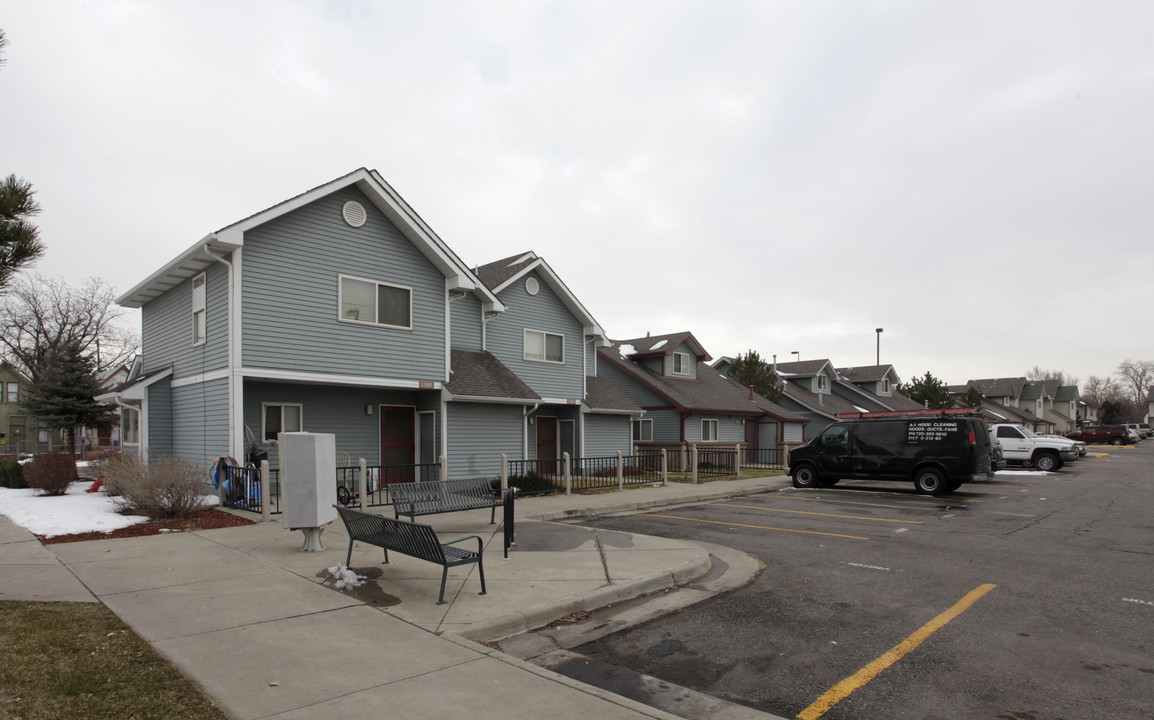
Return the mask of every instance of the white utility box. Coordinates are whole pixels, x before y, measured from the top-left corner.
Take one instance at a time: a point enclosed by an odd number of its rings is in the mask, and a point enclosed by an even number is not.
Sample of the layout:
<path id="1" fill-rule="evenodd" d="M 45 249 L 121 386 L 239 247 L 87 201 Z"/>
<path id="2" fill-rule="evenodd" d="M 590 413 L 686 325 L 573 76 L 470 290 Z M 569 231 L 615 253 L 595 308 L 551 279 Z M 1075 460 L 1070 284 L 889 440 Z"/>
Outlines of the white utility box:
<path id="1" fill-rule="evenodd" d="M 278 435 L 284 526 L 289 529 L 301 529 L 306 536 L 302 551 L 317 551 L 325 549 L 319 539 L 324 526 L 336 520 L 336 457 L 334 434 L 291 432 Z"/>

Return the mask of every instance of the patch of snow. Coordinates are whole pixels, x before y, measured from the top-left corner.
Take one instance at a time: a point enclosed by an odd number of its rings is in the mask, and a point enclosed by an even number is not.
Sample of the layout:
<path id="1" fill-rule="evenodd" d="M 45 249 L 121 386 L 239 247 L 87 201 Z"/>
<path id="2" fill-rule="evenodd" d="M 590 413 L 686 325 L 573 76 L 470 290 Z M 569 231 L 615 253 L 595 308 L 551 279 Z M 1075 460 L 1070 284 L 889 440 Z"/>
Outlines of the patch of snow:
<path id="1" fill-rule="evenodd" d="M 509 263 L 506 267 L 510 268 L 522 264 L 528 260 L 536 258 L 536 253 L 530 252 Z"/>
<path id="2" fill-rule="evenodd" d="M 637 352 L 635 347 L 631 344 L 626 343 L 619 346 L 619 354 L 622 359 L 627 359 L 631 355 Z"/>
<path id="3" fill-rule="evenodd" d="M 853 407 L 860 412 L 864 413 L 871 412 L 871 411 L 867 409 L 860 406 L 854 405 Z"/>
<path id="4" fill-rule="evenodd" d="M 334 586 L 338 589 L 351 589 L 360 587 L 367 581 L 367 577 L 359 575 L 344 565 L 338 565 L 327 568 L 329 575 L 335 579 Z"/>
<path id="5" fill-rule="evenodd" d="M 650 351 L 656 350 L 662 347 L 667 344 L 668 340 L 664 339 L 651 346 Z"/>

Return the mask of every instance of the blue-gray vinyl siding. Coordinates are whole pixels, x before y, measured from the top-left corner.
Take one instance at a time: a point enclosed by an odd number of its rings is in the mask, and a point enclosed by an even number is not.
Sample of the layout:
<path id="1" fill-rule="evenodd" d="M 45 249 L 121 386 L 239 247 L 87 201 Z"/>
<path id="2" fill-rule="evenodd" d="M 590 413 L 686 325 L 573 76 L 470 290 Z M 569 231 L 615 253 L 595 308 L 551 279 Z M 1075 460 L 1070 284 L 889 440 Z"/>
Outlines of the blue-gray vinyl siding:
<path id="1" fill-rule="evenodd" d="M 471 293 L 463 297 L 451 301 L 449 306 L 451 313 L 451 348 L 470 351 L 479 351 L 483 350 L 482 333 L 482 311 L 480 302 L 476 296 Z"/>
<path id="2" fill-rule="evenodd" d="M 439 393 L 430 391 L 406 391 L 247 381 L 244 392 L 244 422 L 259 439 L 263 431 L 263 407 L 267 404 L 301 404 L 302 429 L 307 432 L 335 434 L 338 466 L 355 465 L 363 458 L 368 465 L 380 465 L 380 406 L 412 407 L 414 411 L 433 410 L 439 415 Z M 278 464 L 274 453 L 270 453 L 270 462 L 274 467 Z M 366 414 L 366 406 L 372 407 L 372 415 Z M 419 421 L 414 414 L 414 424 Z"/>
<path id="3" fill-rule="evenodd" d="M 618 368 L 610 362 L 601 358 L 598 370 L 599 376 L 603 378 L 637 405 L 642 408 L 657 406 L 670 405 L 669 401 L 654 392 Z"/>
<path id="4" fill-rule="evenodd" d="M 245 233 L 243 253 L 242 363 L 246 367 L 395 379 L 444 381 L 446 377 L 445 324 L 446 300 L 445 277 L 359 190 L 347 187 Z M 372 281 L 409 287 L 412 291 L 411 331 L 339 321 L 338 277 L 343 274 Z M 356 200 L 364 206 L 369 218 L 364 226 L 353 229 L 342 220 L 341 209 L 347 200 Z"/>
<path id="5" fill-rule="evenodd" d="M 688 417 L 685 422 L 685 440 L 690 443 L 701 442 L 702 434 L 702 420 L 717 420 L 717 437 L 716 442 L 727 443 L 744 443 L 744 416 L 705 414 L 695 414 Z"/>
<path id="6" fill-rule="evenodd" d="M 524 438 L 522 428 L 523 406 L 471 403 L 449 403 L 447 407 L 448 439 L 447 455 L 448 473 L 449 478 L 500 477 L 500 455 L 503 451 L 510 460 L 521 460 Z"/>
<path id="7" fill-rule="evenodd" d="M 192 278 L 180 283 L 142 307 L 142 370 L 147 373 L 172 366 L 174 379 L 228 367 L 228 271 L 224 265 L 217 263 L 206 268 L 206 341 L 200 345 L 193 346 Z"/>
<path id="8" fill-rule="evenodd" d="M 668 355 L 664 356 L 664 374 L 668 377 L 697 379 L 697 359 L 695 354 L 685 342 L 675 347 L 673 352 L 682 353 L 688 356 L 688 375 L 674 373 L 674 360 L 672 352 Z"/>
<path id="9" fill-rule="evenodd" d="M 170 380 L 166 378 L 150 385 L 147 389 L 147 453 L 154 458 L 168 457 L 173 454 L 172 392 Z"/>
<path id="10" fill-rule="evenodd" d="M 208 466 L 218 456 L 229 455 L 228 388 L 227 378 L 210 381 L 172 387 L 172 419 L 173 455 L 190 459 Z"/>
<path id="11" fill-rule="evenodd" d="M 680 420 L 680 413 L 675 410 L 653 410 L 645 412 L 642 418 L 652 420 L 653 438 L 654 442 L 668 443 L 681 441 Z"/>
<path id="12" fill-rule="evenodd" d="M 631 429 L 629 416 L 587 413 L 585 417 L 585 457 L 599 457 L 612 456 L 618 451 L 628 455 L 631 451 Z"/>
<path id="13" fill-rule="evenodd" d="M 486 337 L 487 349 L 542 397 L 582 399 L 584 380 L 583 346 L 584 342 L 583 327 L 542 278 L 535 273 L 531 273 L 512 284 L 501 292 L 499 298 L 509 309 L 487 324 Z M 564 339 L 563 363 L 532 361 L 524 359 L 524 333 L 526 329 L 561 334 Z M 530 275 L 538 280 L 539 290 L 537 296 L 529 295 L 525 289 L 525 281 Z"/>

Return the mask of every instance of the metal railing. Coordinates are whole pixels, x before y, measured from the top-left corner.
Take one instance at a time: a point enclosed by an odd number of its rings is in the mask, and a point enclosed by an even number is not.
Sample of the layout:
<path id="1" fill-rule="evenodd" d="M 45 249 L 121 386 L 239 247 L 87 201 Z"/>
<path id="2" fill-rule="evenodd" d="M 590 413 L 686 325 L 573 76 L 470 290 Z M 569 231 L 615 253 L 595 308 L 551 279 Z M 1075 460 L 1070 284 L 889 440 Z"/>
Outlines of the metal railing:
<path id="1" fill-rule="evenodd" d="M 784 467 L 785 453 L 782 449 L 776 448 L 746 448 L 743 452 L 743 459 L 742 464 L 743 468 L 747 467 L 776 469 Z"/>
<path id="2" fill-rule="evenodd" d="M 696 453 L 697 458 L 696 471 L 697 478 L 713 478 L 733 476 L 737 475 L 737 464 L 738 454 L 736 449 L 708 448 L 698 447 Z"/>

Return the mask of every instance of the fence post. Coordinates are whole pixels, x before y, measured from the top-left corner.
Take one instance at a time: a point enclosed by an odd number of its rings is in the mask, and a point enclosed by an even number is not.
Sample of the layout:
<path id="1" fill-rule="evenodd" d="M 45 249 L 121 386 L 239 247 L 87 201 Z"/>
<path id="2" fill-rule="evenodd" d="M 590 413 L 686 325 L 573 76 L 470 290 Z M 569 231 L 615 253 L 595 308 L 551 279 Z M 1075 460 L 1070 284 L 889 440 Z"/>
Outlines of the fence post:
<path id="1" fill-rule="evenodd" d="M 226 468 L 222 463 L 219 470 L 219 482 L 217 490 L 218 494 L 219 507 L 224 508 L 226 505 L 225 480 L 228 479 L 232 483 L 232 478 L 229 478 Z"/>
<path id="2" fill-rule="evenodd" d="M 268 522 L 271 518 L 270 502 L 271 496 L 271 489 L 270 484 L 271 474 L 268 460 L 266 459 L 261 461 L 259 471 L 260 475 L 261 499 L 261 516 L 262 522 Z"/>
<path id="3" fill-rule="evenodd" d="M 359 502 L 361 512 L 367 512 L 367 497 L 369 494 L 369 487 L 367 471 L 367 461 L 363 458 L 358 458 L 359 476 Z"/>
<path id="4" fill-rule="evenodd" d="M 504 453 L 500 453 L 500 486 L 503 493 L 508 487 L 508 456 Z"/>
<path id="5" fill-rule="evenodd" d="M 566 495 L 571 495 L 571 475 L 570 456 L 568 452 L 562 452 L 562 472 Z"/>
<path id="6" fill-rule="evenodd" d="M 623 460 L 622 453 L 618 450 L 616 453 L 617 464 L 616 462 L 616 471 L 619 491 L 624 490 Z"/>
<path id="7" fill-rule="evenodd" d="M 740 473 L 742 462 L 742 443 L 737 443 L 735 446 L 735 479 L 740 479 L 741 475 Z"/>
<path id="8" fill-rule="evenodd" d="M 692 484 L 698 484 L 698 448 L 696 444 L 690 445 L 690 459 L 692 466 Z"/>
<path id="9" fill-rule="evenodd" d="M 669 483 L 668 476 L 668 458 L 666 448 L 661 449 L 660 457 L 662 485 L 667 487 Z"/>
<path id="10" fill-rule="evenodd" d="M 679 468 L 681 472 L 687 472 L 689 469 L 689 447 L 686 442 L 682 442 L 679 452 Z"/>
<path id="11" fill-rule="evenodd" d="M 439 479 L 442 483 L 447 481 L 447 460 L 446 455 L 442 454 L 438 456 L 439 464 Z"/>

